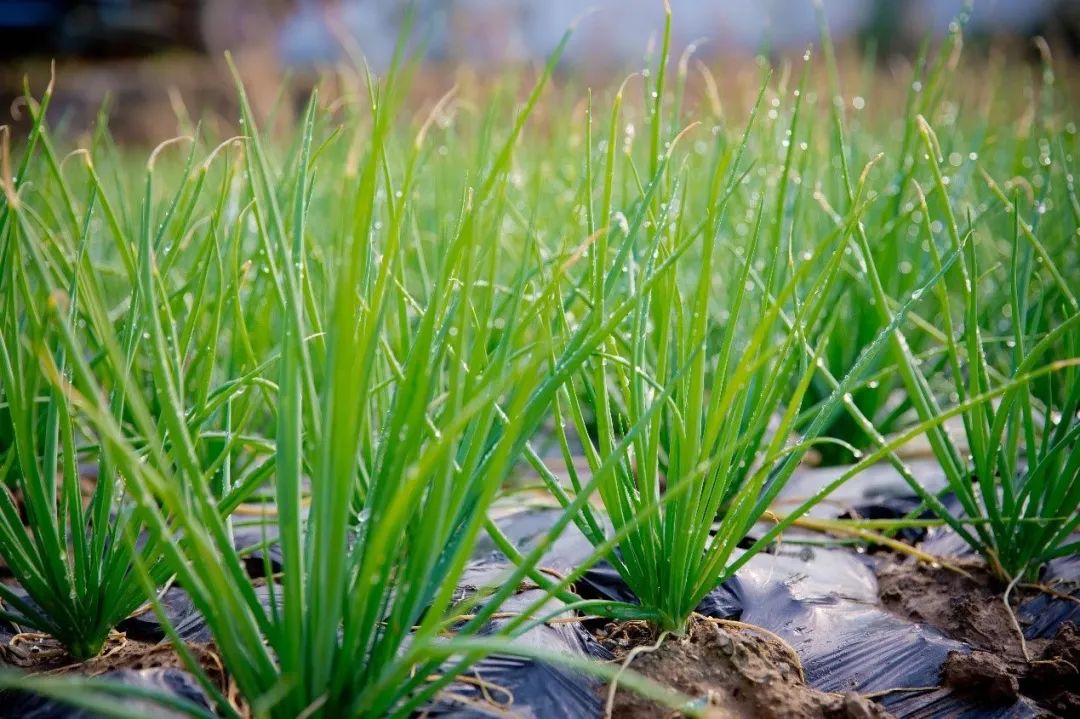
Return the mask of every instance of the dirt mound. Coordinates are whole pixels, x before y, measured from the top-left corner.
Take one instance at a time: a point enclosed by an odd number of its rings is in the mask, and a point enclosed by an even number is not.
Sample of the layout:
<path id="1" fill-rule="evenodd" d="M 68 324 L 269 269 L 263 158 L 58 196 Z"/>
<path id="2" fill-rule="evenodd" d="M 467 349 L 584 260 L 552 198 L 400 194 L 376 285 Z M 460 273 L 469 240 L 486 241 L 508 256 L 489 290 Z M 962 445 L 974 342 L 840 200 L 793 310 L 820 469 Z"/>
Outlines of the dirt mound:
<path id="1" fill-rule="evenodd" d="M 990 574 L 981 560 L 964 559 L 958 565 L 967 575 L 941 567 L 901 562 L 888 564 L 878 569 L 880 598 L 887 608 L 903 617 L 933 626 L 951 638 L 971 644 L 976 650 L 969 654 L 952 652 L 942 669 L 943 683 L 984 704 L 1007 705 L 1017 700 L 1021 694 L 1032 698 L 1043 708 L 1063 716 L 1080 716 L 1080 635 L 1072 622 L 1064 623 L 1054 638 L 1027 639 L 1022 645 L 1013 616 L 1003 601 L 1005 587 Z M 1040 590 L 1023 587 L 1011 597 L 1015 602 Z"/>
<path id="2" fill-rule="evenodd" d="M 827 694 L 808 687 L 789 648 L 774 640 L 746 631 L 732 631 L 707 619 L 693 619 L 687 637 L 668 637 L 654 650 L 638 650 L 630 665 L 634 671 L 691 696 L 707 698 L 710 716 L 721 717 L 855 719 L 873 719 L 890 716 L 882 707 L 856 694 Z M 656 642 L 643 624 L 608 624 L 597 636 L 616 656 L 621 664 L 635 647 L 646 647 Z M 626 689 L 617 689 L 610 715 L 633 719 L 671 716 L 672 712 Z"/>

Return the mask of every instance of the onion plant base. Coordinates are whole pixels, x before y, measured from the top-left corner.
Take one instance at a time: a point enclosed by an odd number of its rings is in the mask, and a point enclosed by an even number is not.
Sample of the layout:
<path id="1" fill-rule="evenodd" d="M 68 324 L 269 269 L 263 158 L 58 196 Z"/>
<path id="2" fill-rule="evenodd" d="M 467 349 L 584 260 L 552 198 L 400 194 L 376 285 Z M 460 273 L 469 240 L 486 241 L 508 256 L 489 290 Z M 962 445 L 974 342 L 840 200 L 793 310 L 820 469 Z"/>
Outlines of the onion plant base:
<path id="1" fill-rule="evenodd" d="M 177 694 L 193 700 L 200 699 L 204 707 L 208 706 L 193 678 L 184 673 L 184 664 L 172 644 L 151 640 L 130 639 L 121 632 L 111 632 L 98 653 L 88 660 L 78 661 L 56 640 L 39 633 L 26 633 L 0 643 L 0 663 L 20 669 L 32 675 L 106 677 L 113 681 L 122 681 L 123 673 L 129 673 L 126 680 L 143 687 L 157 688 L 166 694 Z M 187 647 L 219 690 L 227 696 L 236 696 L 236 690 L 219 657 L 208 643 L 188 643 Z M 5 696 L 0 717 L 32 715 L 67 716 L 68 707 L 54 707 L 51 714 L 42 707 L 51 704 L 50 699 L 17 693 Z"/>

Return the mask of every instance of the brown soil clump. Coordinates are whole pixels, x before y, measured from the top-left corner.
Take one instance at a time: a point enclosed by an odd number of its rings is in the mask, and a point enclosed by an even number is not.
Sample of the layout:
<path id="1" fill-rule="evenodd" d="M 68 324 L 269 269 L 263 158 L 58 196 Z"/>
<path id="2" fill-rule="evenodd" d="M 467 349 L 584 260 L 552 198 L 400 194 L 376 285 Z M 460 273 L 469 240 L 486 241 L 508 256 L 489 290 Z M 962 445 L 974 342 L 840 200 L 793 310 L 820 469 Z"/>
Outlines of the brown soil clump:
<path id="1" fill-rule="evenodd" d="M 1030 663 L 1025 674 L 1020 678 L 1021 690 L 1024 694 L 1034 697 L 1045 708 L 1062 716 L 1080 716 L 1080 632 L 1073 623 L 1067 621 L 1042 652 L 1040 658 Z"/>
<path id="2" fill-rule="evenodd" d="M 1004 588 L 980 560 L 966 559 L 957 563 L 970 577 L 944 568 L 898 561 L 878 569 L 879 593 L 884 606 L 902 617 L 935 627 L 951 638 L 971 644 L 977 650 L 969 654 L 952 652 L 942 668 L 943 683 L 979 702 L 998 706 L 1012 704 L 1022 694 L 1034 700 L 1043 708 L 1062 716 L 1080 716 L 1080 637 L 1074 624 L 1066 622 L 1053 639 L 1026 640 L 1027 659 L 1011 615 L 1003 601 Z M 1014 591 L 1016 603 L 1023 596 L 1020 591 Z"/>
<path id="3" fill-rule="evenodd" d="M 984 696 L 993 704 L 1004 705 L 1014 703 L 1020 696 L 1019 681 L 1007 663 L 998 656 L 979 650 L 967 654 L 955 651 L 950 652 L 946 661 L 942 667 L 942 677 L 945 685 L 961 691 Z"/>
<path id="4" fill-rule="evenodd" d="M 640 651 L 633 658 L 629 668 L 642 675 L 709 704 L 700 707 L 708 716 L 757 718 L 878 719 L 890 716 L 884 709 L 870 700 L 855 694 L 827 694 L 808 687 L 789 649 L 777 641 L 746 631 L 734 632 L 707 620 L 694 618 L 686 637 L 667 637 L 654 651 Z M 598 633 L 598 638 L 615 654 L 617 662 L 622 663 L 634 648 L 656 643 L 649 629 L 640 623 L 610 624 Z M 615 693 L 611 716 L 632 719 L 677 716 L 670 711 L 628 689 L 620 688 Z"/>

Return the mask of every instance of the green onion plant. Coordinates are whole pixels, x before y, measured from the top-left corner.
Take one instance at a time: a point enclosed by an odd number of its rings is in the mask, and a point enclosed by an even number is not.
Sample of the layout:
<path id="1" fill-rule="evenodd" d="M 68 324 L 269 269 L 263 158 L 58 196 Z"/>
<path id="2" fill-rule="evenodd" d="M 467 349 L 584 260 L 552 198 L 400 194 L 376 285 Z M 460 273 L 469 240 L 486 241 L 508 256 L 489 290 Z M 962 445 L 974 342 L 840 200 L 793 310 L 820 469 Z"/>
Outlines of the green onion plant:
<path id="1" fill-rule="evenodd" d="M 126 374 L 135 364 L 141 339 L 144 305 L 136 288 L 117 305 L 110 303 L 108 280 L 97 275 L 93 266 L 100 241 L 93 240 L 104 224 L 117 231 L 116 211 L 99 189 L 93 166 L 82 204 L 73 195 L 43 122 L 52 92 L 52 83 L 39 104 L 30 104 L 34 122 L 14 179 L 8 177 L 0 207 L 0 452 L 0 555 L 23 592 L 0 583 L 1 617 L 19 627 L 44 632 L 60 642 L 72 657 L 80 661 L 98 655 L 111 629 L 146 602 L 143 589 L 132 577 L 136 563 L 144 567 L 149 581 L 157 587 L 169 577 L 158 540 L 132 545 L 126 537 L 141 535 L 147 518 L 125 498 L 117 464 L 101 449 L 95 429 L 75 408 L 73 398 L 84 375 Z M 98 412 L 125 426 L 132 410 L 124 383 L 107 383 L 92 397 Z M 174 448 L 158 447 L 162 457 L 175 457 Z M 47 196 L 49 203 L 43 209 L 34 196 Z M 139 442 L 138 453 L 147 451 L 146 442 Z"/>
<path id="2" fill-rule="evenodd" d="M 933 263 L 940 268 L 943 242 L 930 223 L 929 201 L 935 199 L 942 212 L 946 248 L 963 256 L 952 275 L 943 275 L 932 291 L 940 309 L 948 371 L 931 374 L 912 355 L 900 330 L 894 338 L 895 353 L 910 396 L 921 418 L 940 416 L 944 402 L 962 402 L 1038 369 L 1051 370 L 1043 389 L 1032 383 L 1018 383 L 1002 393 L 997 403 L 974 404 L 963 412 L 963 444 L 940 426 L 928 431 L 927 437 L 960 509 L 958 517 L 946 511 L 939 514 L 987 563 L 996 576 L 1007 582 L 1034 580 L 1045 561 L 1077 552 L 1080 546 L 1074 534 L 1080 525 L 1080 413 L 1080 310 L 1068 284 L 1058 284 L 1053 273 L 1039 271 L 1046 249 L 1024 218 L 1018 197 L 1005 208 L 1013 223 L 1010 253 L 1001 263 L 1001 272 L 1005 274 L 1012 333 L 1001 350 L 988 341 L 978 293 L 980 273 L 970 215 L 962 237 L 941 164 L 938 139 L 928 123 L 920 118 L 920 136 L 933 178 L 932 194 L 919 196 Z M 875 274 L 874 290 L 884 296 Z M 1072 225 L 1077 219 L 1073 205 Z"/>
<path id="3" fill-rule="evenodd" d="M 354 137 L 326 125 L 316 94 L 308 105 L 298 140 L 287 155 L 276 158 L 261 135 L 240 82 L 242 134 L 179 169 L 177 199 L 159 224 L 151 221 L 157 169 L 172 148 L 158 148 L 149 165 L 137 233 L 116 222 L 117 250 L 132 287 L 127 325 L 114 326 L 119 309 L 93 318 L 105 359 L 95 362 L 82 334 L 65 331 L 73 292 L 94 281 L 87 266 L 38 278 L 54 310 L 40 332 L 58 333 L 65 356 L 80 358 L 70 373 L 54 367 L 39 384 L 96 439 L 95 449 L 128 493 L 112 504 L 140 519 L 114 539 L 125 547 L 145 547 L 124 577 L 159 612 L 179 654 L 221 713 L 240 712 L 212 682 L 160 610 L 160 567 L 166 566 L 206 620 L 221 660 L 253 712 L 260 716 L 410 716 L 481 656 L 494 650 L 517 651 L 507 638 L 527 628 L 531 613 L 489 635 L 488 620 L 540 558 L 523 560 L 499 587 L 486 588 L 459 607 L 458 585 L 493 501 L 560 388 L 640 301 L 635 293 L 612 294 L 608 315 L 565 333 L 543 330 L 564 312 L 563 280 L 581 254 L 547 247 L 527 233 L 513 263 L 497 238 L 505 223 L 517 221 L 511 207 L 513 155 L 528 118 L 559 56 L 557 51 L 503 137 L 487 136 L 476 167 L 456 179 L 457 195 L 424 195 L 437 155 L 428 143 L 453 102 L 448 94 L 404 140 L 394 123 L 412 66 L 398 58 L 384 81 L 360 75 L 367 102 L 349 109 Z M 280 544 L 282 568 L 252 579 L 233 540 L 231 513 L 260 499 L 267 484 L 275 504 L 265 532 Z M 113 388 L 126 399 L 123 411 L 106 411 L 98 400 Z M 198 189 L 211 181 L 221 183 L 216 203 L 199 202 Z M 670 703 L 672 694 L 643 682 L 645 690 Z M 573 602 L 566 580 L 549 591 Z M 202 352 L 203 326 L 218 342 Z M 100 251 L 90 234 L 88 252 Z"/>
<path id="4" fill-rule="evenodd" d="M 572 453 L 567 424 L 579 435 L 607 517 L 585 505 L 576 519 L 580 530 L 598 547 L 622 536 L 609 560 L 641 602 L 636 614 L 666 631 L 684 632 L 691 614 L 704 596 L 748 558 L 738 547 L 771 504 L 807 450 L 823 440 L 818 434 L 885 345 L 881 333 L 864 349 L 851 373 L 835 385 L 800 439 L 794 435 L 805 392 L 823 362 L 824 342 L 815 347 L 808 342 L 824 324 L 837 321 L 829 312 L 847 243 L 866 206 L 860 182 L 847 217 L 816 240 L 811 256 L 796 264 L 780 230 L 765 236 L 765 200 L 757 202 L 754 226 L 745 245 L 725 241 L 727 206 L 747 177 L 746 150 L 767 84 L 763 84 L 746 129 L 738 143 L 715 142 L 711 158 L 705 214 L 696 221 L 682 200 L 691 172 L 674 171 L 670 180 L 654 173 L 625 225 L 602 228 L 590 249 L 591 269 L 580 290 L 592 309 L 603 308 L 611 285 L 629 293 L 649 285 L 643 301 L 560 395 L 555 405 L 555 424 L 567 461 Z M 645 226 L 629 278 L 608 268 L 609 241 L 638 233 Z M 569 489 L 552 472 L 537 468 L 564 507 L 586 487 L 568 460 Z M 652 130 L 662 136 L 667 32 L 653 86 Z M 607 144 L 600 217 L 609 217 L 617 143 L 612 135 Z M 797 93 L 789 136 L 799 136 L 801 93 Z M 682 270 L 657 280 L 652 273 L 670 260 Z M 773 226 L 780 227 L 786 204 L 779 202 Z M 716 322 L 712 309 L 718 303 L 725 319 Z M 618 99 L 609 127 L 618 128 Z M 676 278 L 692 279 L 685 289 Z M 653 172 L 669 169 L 661 162 Z"/>

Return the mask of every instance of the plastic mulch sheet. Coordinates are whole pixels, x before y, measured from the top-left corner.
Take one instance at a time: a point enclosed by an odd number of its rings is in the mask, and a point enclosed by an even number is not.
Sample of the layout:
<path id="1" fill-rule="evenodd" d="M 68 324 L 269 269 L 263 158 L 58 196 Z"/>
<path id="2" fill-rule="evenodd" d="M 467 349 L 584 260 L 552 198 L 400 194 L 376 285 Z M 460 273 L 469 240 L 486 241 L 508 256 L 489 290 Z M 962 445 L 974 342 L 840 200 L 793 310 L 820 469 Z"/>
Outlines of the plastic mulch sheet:
<path id="1" fill-rule="evenodd" d="M 810 686 L 828 692 L 884 693 L 878 700 L 897 717 L 966 717 L 986 719 L 1018 719 L 1043 715 L 1037 704 L 1024 697 L 1008 707 L 980 706 L 947 688 L 924 689 L 941 685 L 941 667 L 950 651 L 971 652 L 972 646 L 949 638 L 933 627 L 909 621 L 886 610 L 880 603 L 873 557 L 851 549 L 790 546 L 754 557 L 730 579 L 707 596 L 697 610 L 708 616 L 737 619 L 770 630 L 785 639 L 799 654 Z M 919 505 L 902 480 L 891 468 L 881 467 L 834 493 L 830 502 L 814 508 L 815 516 L 837 516 L 854 509 L 860 516 L 901 517 Z M 516 671 L 515 682 L 527 671 L 535 672 L 526 684 L 532 689 L 514 700 L 514 709 L 541 718 L 563 685 L 574 686 L 554 706 L 579 708 L 582 713 L 560 712 L 560 716 L 598 716 L 590 704 L 573 700 L 579 685 L 549 678 L 549 669 L 525 661 Z M 1043 593 L 1025 601 L 1017 611 L 1028 638 L 1053 636 L 1065 621 L 1080 622 L 1080 604 Z M 634 595 L 609 564 L 600 563 L 575 586 L 582 597 L 635 601 Z M 550 509 L 520 514 L 500 522 L 510 539 L 521 548 L 532 547 L 558 514 Z M 587 541 L 571 527 L 545 558 L 542 564 L 565 570 L 573 567 L 590 553 Z M 795 504 L 841 474 L 844 468 L 799 471 L 780 498 Z M 971 551 L 947 529 L 934 529 L 922 537 L 924 549 L 933 554 L 953 556 Z M 1044 569 L 1042 581 L 1080 582 L 1080 556 L 1053 560 Z M 931 490 L 941 489 L 945 480 L 933 463 L 913 463 L 920 479 Z M 474 707 L 460 709 L 454 716 L 487 717 L 486 709 Z M 529 698 L 535 691 L 545 695 L 544 706 L 531 706 Z M 563 639 L 567 651 L 572 651 L 576 640 Z M 906 537 L 919 540 L 919 532 Z"/>

